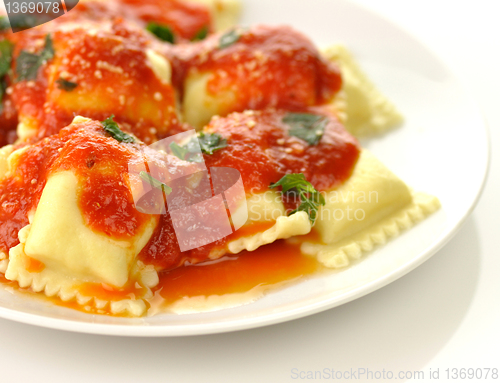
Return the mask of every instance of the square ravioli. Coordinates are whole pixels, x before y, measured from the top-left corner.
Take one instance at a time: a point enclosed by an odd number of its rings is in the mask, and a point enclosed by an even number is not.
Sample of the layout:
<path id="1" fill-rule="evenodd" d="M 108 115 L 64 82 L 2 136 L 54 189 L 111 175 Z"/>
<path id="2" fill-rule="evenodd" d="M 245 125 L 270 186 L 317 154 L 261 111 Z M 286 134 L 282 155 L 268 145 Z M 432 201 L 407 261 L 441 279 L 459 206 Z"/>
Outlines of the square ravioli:
<path id="1" fill-rule="evenodd" d="M 376 89 L 344 46 L 337 45 L 321 52 L 307 36 L 289 26 L 235 26 L 240 5 L 236 0 L 83 0 L 63 18 L 15 34 L 6 29 L 0 31 L 0 184 L 0 274 L 18 289 L 47 297 L 54 303 L 94 314 L 136 317 L 163 312 L 182 314 L 221 309 L 255 301 L 267 291 L 311 275 L 324 268 L 343 269 L 440 208 L 438 199 L 412 190 L 368 151 L 360 147 L 356 137 L 384 133 L 403 122 L 394 105 Z"/>

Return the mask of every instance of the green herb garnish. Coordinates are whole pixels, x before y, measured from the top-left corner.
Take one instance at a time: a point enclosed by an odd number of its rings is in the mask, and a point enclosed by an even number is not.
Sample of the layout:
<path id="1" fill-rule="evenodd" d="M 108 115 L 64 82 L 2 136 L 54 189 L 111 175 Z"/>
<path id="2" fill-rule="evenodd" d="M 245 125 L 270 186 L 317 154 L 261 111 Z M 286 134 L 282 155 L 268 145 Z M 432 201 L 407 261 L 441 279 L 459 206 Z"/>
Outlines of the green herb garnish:
<path id="1" fill-rule="evenodd" d="M 317 145 L 321 139 L 324 133 L 324 131 L 329 121 L 327 117 L 315 114 L 301 113 L 289 113 L 281 120 L 285 123 L 290 126 L 289 134 L 305 141 L 310 145 Z"/>
<path id="2" fill-rule="evenodd" d="M 140 178 L 145 181 L 149 183 L 151 186 L 160 190 L 167 195 L 168 195 L 172 192 L 172 188 L 153 177 L 152 175 L 147 172 L 143 171 L 142 170 L 139 174 Z"/>
<path id="3" fill-rule="evenodd" d="M 208 26 L 203 26 L 192 39 L 192 41 L 199 41 L 203 40 L 208 36 L 209 30 Z"/>
<path id="4" fill-rule="evenodd" d="M 281 180 L 274 184 L 270 185 L 271 190 L 281 185 L 282 189 L 282 193 L 295 192 L 299 194 L 301 203 L 298 208 L 290 213 L 289 216 L 300 211 L 305 211 L 309 216 L 310 221 L 313 226 L 317 218 L 317 214 L 320 206 L 324 206 L 326 202 L 322 194 L 315 189 L 311 183 L 306 180 L 304 174 L 289 174 L 284 176 Z"/>
<path id="5" fill-rule="evenodd" d="M 170 149 L 172 150 L 172 154 L 178 158 L 185 161 L 199 163 L 203 162 L 203 158 L 200 152 L 199 146 L 196 143 L 196 139 L 194 138 L 186 144 L 182 146 L 174 142 L 170 144 Z"/>
<path id="6" fill-rule="evenodd" d="M 201 153 L 212 155 L 216 151 L 227 147 L 227 140 L 217 133 L 206 134 L 200 131 L 197 136 L 192 138 L 189 142 L 182 146 L 174 142 L 170 144 L 170 149 L 172 150 L 172 154 L 184 161 L 195 162 L 199 163 L 203 161 Z"/>
<path id="7" fill-rule="evenodd" d="M 54 53 L 53 43 L 50 35 L 46 35 L 45 44 L 44 48 L 40 54 L 35 54 L 22 50 L 17 59 L 16 71 L 18 75 L 18 81 L 31 80 L 36 79 L 39 67 L 54 57 L 55 51 Z"/>
<path id="8" fill-rule="evenodd" d="M 196 139 L 194 138 L 186 144 L 182 146 L 174 142 L 170 143 L 170 148 L 175 156 L 180 159 L 186 161 L 190 162 L 201 163 L 203 160 L 199 147 L 196 143 Z"/>
<path id="9" fill-rule="evenodd" d="M 113 115 L 102 122 L 104 129 L 107 133 L 111 135 L 111 137 L 120 142 L 130 143 L 134 143 L 136 139 L 132 136 L 122 131 L 121 130 L 116 122 L 113 120 L 115 116 Z"/>
<path id="10" fill-rule="evenodd" d="M 2 40 L 0 43 L 0 114 L 3 110 L 3 104 L 1 104 L 7 88 L 6 76 L 9 72 L 11 67 L 13 46 L 14 46 L 10 41 L 6 40 Z"/>
<path id="11" fill-rule="evenodd" d="M 210 155 L 213 155 L 215 151 L 222 149 L 227 147 L 227 140 L 217 133 L 206 134 L 201 131 L 198 135 L 198 139 L 201 149 L 202 153 Z"/>
<path id="12" fill-rule="evenodd" d="M 1 41 L 0 42 L 0 77 L 2 77 L 6 75 L 9 71 L 11 67 L 12 55 L 14 44 L 7 40 L 3 40 Z"/>
<path id="13" fill-rule="evenodd" d="M 219 48 L 222 49 L 226 48 L 238 42 L 241 37 L 241 34 L 236 30 L 234 29 L 227 32 L 220 37 L 219 44 Z"/>
<path id="14" fill-rule="evenodd" d="M 173 155 L 180 159 L 185 160 L 189 152 L 188 151 L 184 146 L 181 146 L 175 142 L 172 142 L 169 146 L 172 151 Z"/>
<path id="15" fill-rule="evenodd" d="M 5 16 L 0 16 L 0 32 L 2 32 L 10 28 L 10 23 L 7 17 Z"/>
<path id="16" fill-rule="evenodd" d="M 149 22 L 146 28 L 146 30 L 147 30 L 153 34 L 161 40 L 169 43 L 174 44 L 175 40 L 175 36 L 173 32 L 169 27 L 165 25 L 161 25 L 154 22 Z"/>
<path id="17" fill-rule="evenodd" d="M 59 78 L 56 82 L 59 89 L 64 90 L 70 92 L 74 90 L 78 85 L 77 83 L 69 81 L 65 79 L 61 78 Z"/>

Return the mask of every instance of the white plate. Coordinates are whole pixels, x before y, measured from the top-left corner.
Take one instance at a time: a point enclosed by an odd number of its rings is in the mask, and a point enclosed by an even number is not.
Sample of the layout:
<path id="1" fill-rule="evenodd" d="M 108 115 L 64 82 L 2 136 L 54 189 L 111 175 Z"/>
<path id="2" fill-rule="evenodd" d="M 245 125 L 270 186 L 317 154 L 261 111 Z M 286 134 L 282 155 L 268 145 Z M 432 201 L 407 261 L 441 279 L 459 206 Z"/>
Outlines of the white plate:
<path id="1" fill-rule="evenodd" d="M 304 0 L 250 0 L 245 3 L 244 23 L 291 24 L 311 37 L 321 46 L 341 41 L 352 50 L 375 83 L 396 103 L 405 116 L 407 121 L 403 128 L 377 139 L 362 143 L 371 150 L 391 169 L 416 190 L 426 191 L 439 197 L 443 206 L 441 210 L 419 225 L 368 256 L 360 263 L 338 274 L 313 278 L 271 293 L 254 303 L 231 309 L 201 314 L 179 315 L 164 314 L 140 319 L 124 319 L 89 315 L 24 298 L 0 288 L 0 317 L 51 328 L 89 333 L 130 336 L 173 336 L 217 333 L 252 328 L 281 322 L 309 315 L 335 307 L 370 293 L 394 281 L 420 265 L 440 249 L 459 229 L 476 204 L 485 183 L 489 160 L 489 148 L 487 131 L 481 115 L 475 105 L 461 88 L 452 74 L 433 53 L 403 30 L 378 16 L 354 5 L 343 1 L 310 0 L 305 7 Z"/>

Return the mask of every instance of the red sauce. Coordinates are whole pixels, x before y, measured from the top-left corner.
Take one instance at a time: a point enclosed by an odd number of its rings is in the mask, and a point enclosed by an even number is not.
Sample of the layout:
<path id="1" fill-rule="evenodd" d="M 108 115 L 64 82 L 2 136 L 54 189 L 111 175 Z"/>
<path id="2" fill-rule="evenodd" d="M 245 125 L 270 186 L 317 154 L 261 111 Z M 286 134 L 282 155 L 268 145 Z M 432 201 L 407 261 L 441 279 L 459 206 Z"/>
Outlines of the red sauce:
<path id="1" fill-rule="evenodd" d="M 11 96 L 7 94 L 4 94 L 0 107 L 0 147 L 10 144 L 14 143 L 17 139 L 17 134 L 18 116 Z"/>
<path id="2" fill-rule="evenodd" d="M 20 81 L 13 88 L 13 100 L 23 120 L 27 119 L 38 131 L 35 140 L 58 133 L 60 129 L 70 124 L 75 115 L 81 115 L 102 121 L 114 113 L 116 121 L 122 123 L 124 130 L 130 131 L 146 143 L 150 143 L 182 129 L 177 117 L 175 91 L 171 84 L 160 81 L 154 72 L 145 53 L 147 49 L 159 50 L 156 39 L 147 32 L 121 20 L 116 20 L 112 23 L 105 22 L 101 25 L 92 22 L 80 23 L 73 29 L 63 31 L 57 30 L 51 33 L 54 46 L 55 56 L 47 66 L 42 66 L 35 81 Z M 23 50 L 39 52 L 44 43 L 47 31 L 37 28 L 23 33 L 17 39 L 15 57 Z M 62 78 L 77 84 L 76 88 L 69 91 L 61 88 L 57 81 Z M 88 33 L 93 29 L 98 29 L 97 33 Z"/>
<path id="3" fill-rule="evenodd" d="M 235 111 L 256 110 L 272 107 L 290 110 L 298 109 L 327 102 L 340 90 L 342 81 L 339 69 L 322 58 L 312 42 L 302 34 L 289 27 L 283 26 L 274 27 L 261 25 L 239 32 L 241 36 L 234 44 L 224 48 L 220 47 L 221 34 L 214 35 L 197 45 L 186 47 L 174 47 L 176 55 L 182 58 L 185 68 L 176 68 L 181 76 L 191 72 L 209 72 L 214 73 L 208 84 L 208 91 L 214 95 L 221 92 L 238 90 L 235 93 L 236 99 L 226 106 L 225 114 Z M 182 78 L 175 81 L 182 83 Z"/>
<path id="4" fill-rule="evenodd" d="M 135 282 L 131 281 L 124 286 L 125 287 L 120 288 L 100 283 L 86 283 L 82 284 L 79 288 L 80 292 L 85 296 L 91 296 L 101 300 L 110 301 L 114 301 L 126 299 L 136 299 L 136 298 L 144 295 L 146 289 L 137 285 Z"/>
<path id="5" fill-rule="evenodd" d="M 323 136 L 318 146 L 289 135 L 289 127 L 282 122 L 285 110 L 324 113 L 311 108 L 329 101 L 341 87 L 341 77 L 337 67 L 325 61 L 309 40 L 291 28 L 257 26 L 243 32 L 234 44 L 220 49 L 220 35 L 213 35 L 203 42 L 177 46 L 163 45 L 143 28 L 148 21 L 169 24 L 181 38 L 190 39 L 203 27 L 212 24 L 207 8 L 175 0 L 121 0 L 117 2 L 81 3 L 76 9 L 52 23 L 7 37 L 16 43 L 14 58 L 23 50 L 40 53 L 46 33 L 51 33 L 56 54 L 54 58 L 40 68 L 36 80 L 18 82 L 13 86 L 12 105 L 24 120 L 30 119 L 39 132 L 29 141 L 34 144 L 24 152 L 14 175 L 0 182 L 0 250 L 7 251 L 18 244 L 17 232 L 28 224 L 27 216 L 37 205 L 49 174 L 61 170 L 73 170 L 84 183 L 78 191 L 78 202 L 86 223 L 92 229 L 113 238 L 127 239 L 136 235 L 150 217 L 136 210 L 125 181 L 129 159 L 141 156 L 139 144 L 121 144 L 107 135 L 96 121 L 65 128 L 78 113 L 101 121 L 113 114 L 124 130 L 132 132 L 147 144 L 183 130 L 175 115 L 176 90 L 182 95 L 182 85 L 188 73 L 208 71 L 214 74 L 208 85 L 208 91 L 213 94 L 237 88 L 236 101 L 227 107 L 226 113 L 251 109 L 264 111 L 230 115 L 226 118 L 214 119 L 207 128 L 228 139 L 228 146 L 212 155 L 205 155 L 206 167 L 233 167 L 241 173 L 247 194 L 263 192 L 287 173 L 302 173 L 319 191 L 335 187 L 349 178 L 359 155 L 359 146 L 331 114 Z M 150 241 L 139 255 L 139 259 L 164 271 L 158 291 L 167 305 L 180 297 L 243 292 L 260 285 L 270 285 L 312 273 L 318 269 L 316 261 L 301 255 L 299 248 L 279 242 L 236 257 L 226 257 L 220 262 L 202 265 L 213 251 L 224 248 L 228 240 L 268 229 L 272 223 L 260 224 L 247 227 L 222 240 L 188 252 L 180 251 L 169 215 L 162 215 Z M 161 83 L 147 64 L 145 52 L 148 47 L 163 51 L 173 60 L 173 86 Z M 82 287 L 89 294 L 105 299 L 119 299 L 141 294 L 132 281 L 122 289 L 88 284 Z M 72 92 L 59 89 L 55 81 L 65 72 L 73 76 L 68 79 L 79 84 Z M 74 20 L 81 26 L 73 30 L 59 30 L 58 25 Z M 84 103 L 96 96 L 95 108 Z M 97 26 L 99 30 L 95 35 L 86 31 Z M 17 115 L 11 111 L 8 118 L 17 120 Z M 33 264 L 33 271 L 43 266 Z"/>
<path id="6" fill-rule="evenodd" d="M 171 218 L 169 214 L 165 214 L 160 217 L 159 223 L 151 239 L 139 255 L 139 258 L 146 264 L 153 264 L 156 268 L 163 269 L 169 269 L 173 267 L 181 266 L 185 261 L 186 254 L 182 254 L 179 247 L 173 226 Z"/>
<path id="7" fill-rule="evenodd" d="M 120 0 L 119 3 L 126 5 L 127 16 L 135 17 L 146 22 L 154 22 L 168 26 L 172 29 L 175 35 L 184 39 L 191 40 L 204 28 L 208 28 L 209 31 L 212 30 L 213 22 L 208 8 L 204 5 L 182 0 Z"/>
<path id="8" fill-rule="evenodd" d="M 82 1 L 70 12 L 59 19 L 59 22 L 67 22 L 73 20 L 79 21 L 83 19 L 102 21 L 120 17 L 144 27 L 148 22 L 154 22 L 169 27 L 174 33 L 178 39 L 185 40 L 190 40 L 194 38 L 200 30 L 207 26 L 210 31 L 213 25 L 213 21 L 209 10 L 206 6 L 187 1 L 177 0 L 117 0 L 115 1 Z"/>
<path id="9" fill-rule="evenodd" d="M 26 257 L 27 261 L 26 271 L 33 273 L 38 273 L 42 272 L 45 268 L 45 264 L 35 259 L 30 257 Z"/>
<path id="10" fill-rule="evenodd" d="M 217 152 L 213 155 L 204 157 L 208 167 L 232 167 L 241 173 L 243 182 L 248 193 L 262 192 L 269 189 L 269 185 L 278 181 L 285 175 L 289 173 L 303 173 L 308 181 L 312 183 L 314 187 L 321 191 L 327 190 L 339 185 L 349 178 L 359 156 L 359 147 L 356 139 L 347 132 L 334 116 L 328 116 L 329 120 L 324 133 L 318 145 L 310 145 L 301 139 L 289 135 L 289 127 L 281 121 L 287 112 L 281 111 L 265 111 L 246 114 L 233 114 L 227 117 L 213 120 L 207 127 L 209 131 L 218 133 L 228 140 L 228 147 Z"/>
<path id="11" fill-rule="evenodd" d="M 28 215 L 37 205 L 49 174 L 60 170 L 72 170 L 85 181 L 79 192 L 79 202 L 86 224 L 95 230 L 114 238 L 129 238 L 137 234 L 144 223 L 150 219 L 148 215 L 141 213 L 134 208 L 132 196 L 124 181 L 128 168 L 128 159 L 137 154 L 132 145 L 124 145 L 105 134 L 101 124 L 97 122 L 85 122 L 63 129 L 59 134 L 43 140 L 27 148 L 20 157 L 15 174 L 0 182 L 0 249 L 5 252 L 19 243 L 17 236 L 18 231 L 28 224 Z"/>
<path id="12" fill-rule="evenodd" d="M 292 280 L 296 278 L 313 274 L 321 268 L 318 262 L 313 258 L 302 255 L 298 247 L 280 241 L 273 244 L 262 247 L 253 252 L 244 252 L 236 257 L 227 257 L 212 264 L 189 266 L 176 269 L 161 275 L 160 284 L 156 289 L 164 301 L 162 305 L 167 306 L 177 300 L 186 297 L 220 295 L 246 292 L 257 286 L 264 286 Z"/>
<path id="13" fill-rule="evenodd" d="M 37 205 L 46 182 L 46 175 L 57 154 L 57 149 L 62 146 L 62 141 L 55 137 L 52 139 L 43 141 L 39 144 L 28 149 L 20 156 L 15 174 L 3 180 L 0 184 L 0 250 L 6 252 L 19 243 L 18 236 L 18 232 L 29 223 L 27 217 L 29 212 Z"/>
<path id="14" fill-rule="evenodd" d="M 153 290 L 155 297 L 147 303 L 154 310 L 168 310 L 169 306 L 178 300 L 184 298 L 215 295 L 223 296 L 227 294 L 244 293 L 259 287 L 271 288 L 281 286 L 283 282 L 292 282 L 299 278 L 310 276 L 323 270 L 322 266 L 314 258 L 302 255 L 298 246 L 279 241 L 273 244 L 260 248 L 253 252 L 244 252 L 237 256 L 226 257 L 214 262 L 183 267 L 160 274 L 160 283 Z M 94 296 L 100 300 L 115 301 L 125 299 L 132 299 L 145 293 L 144 289 L 132 281 L 120 289 L 102 284 L 86 283 L 80 286 L 81 292 L 88 296 Z M 44 300 L 56 305 L 92 314 L 112 315 L 109 305 L 103 309 L 98 309 L 92 305 L 80 306 L 74 301 L 64 302 L 56 297 L 49 298 L 32 292 L 28 289 L 19 288 L 18 284 L 6 279 L 0 272 L 0 283 L 18 290 L 35 298 Z"/>

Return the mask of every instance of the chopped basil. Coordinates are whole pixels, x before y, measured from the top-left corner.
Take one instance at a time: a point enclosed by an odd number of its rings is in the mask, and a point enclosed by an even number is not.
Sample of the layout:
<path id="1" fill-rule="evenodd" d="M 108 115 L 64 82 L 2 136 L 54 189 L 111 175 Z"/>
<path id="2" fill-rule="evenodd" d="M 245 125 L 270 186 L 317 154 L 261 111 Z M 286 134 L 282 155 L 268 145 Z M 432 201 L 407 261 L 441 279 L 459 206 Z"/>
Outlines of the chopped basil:
<path id="1" fill-rule="evenodd" d="M 5 16 L 0 16 L 0 32 L 2 32 L 9 29 L 10 27 L 10 23 L 7 17 Z"/>
<path id="2" fill-rule="evenodd" d="M 172 30 L 168 26 L 155 23 L 156 22 L 151 22 L 147 25 L 146 29 L 157 37 L 161 40 L 169 43 L 174 44 L 175 40 L 175 36 Z"/>
<path id="3" fill-rule="evenodd" d="M 173 141 L 170 145 L 170 149 L 171 149 L 173 154 L 178 158 L 184 160 L 186 160 L 186 157 L 188 153 L 188 151 L 185 147 L 181 146 L 174 142 Z"/>
<path id="4" fill-rule="evenodd" d="M 281 180 L 274 184 L 270 185 L 271 190 L 281 185 L 283 194 L 291 191 L 299 194 L 301 204 L 299 206 L 296 210 L 292 211 L 289 215 L 293 214 L 300 211 L 305 211 L 308 215 L 313 226 L 317 218 L 317 214 L 320 206 L 324 206 L 326 202 L 323 196 L 313 186 L 313 185 L 306 180 L 304 174 L 289 174 L 284 176 Z"/>
<path id="5" fill-rule="evenodd" d="M 144 171 L 141 171 L 139 174 L 140 178 L 145 181 L 149 183 L 151 186 L 160 190 L 168 195 L 172 192 L 172 188 L 171 188 L 165 184 L 153 177 L 151 174 Z"/>
<path id="6" fill-rule="evenodd" d="M 241 35 L 237 30 L 233 29 L 232 29 L 221 36 L 219 42 L 219 47 L 220 49 L 224 49 L 238 42 L 241 37 Z"/>
<path id="7" fill-rule="evenodd" d="M 59 78 L 56 82 L 59 89 L 64 90 L 70 92 L 74 90 L 78 85 L 77 83 L 66 80 L 62 78 Z"/>
<path id="8" fill-rule="evenodd" d="M 209 30 L 208 26 L 204 26 L 199 30 L 192 40 L 193 41 L 198 41 L 203 40 L 208 36 Z"/>
<path id="9" fill-rule="evenodd" d="M 285 123 L 290 126 L 289 134 L 305 141 L 310 145 L 317 145 L 321 139 L 324 133 L 324 131 L 329 121 L 327 117 L 319 115 L 306 113 L 289 113 L 281 120 Z"/>
<path id="10" fill-rule="evenodd" d="M 2 77 L 6 75 L 9 71 L 11 66 L 13 46 L 13 45 L 14 44 L 7 40 L 4 40 L 0 41 L 0 77 Z"/>
<path id="11" fill-rule="evenodd" d="M 175 156 L 180 159 L 186 161 L 199 163 L 203 161 L 201 153 L 212 155 L 216 151 L 221 149 L 227 147 L 227 140 L 217 133 L 207 134 L 200 132 L 197 136 L 192 138 L 189 142 L 181 146 L 174 142 L 170 144 L 170 148 Z"/>
<path id="12" fill-rule="evenodd" d="M 136 139 L 132 136 L 122 131 L 121 130 L 118 125 L 113 119 L 114 119 L 114 115 L 112 115 L 104 121 L 102 123 L 104 129 L 111 137 L 120 142 L 130 143 L 134 143 Z"/>
<path id="13" fill-rule="evenodd" d="M 45 41 L 45 45 L 43 50 L 39 54 L 35 54 L 22 50 L 17 59 L 16 71 L 18 75 L 18 81 L 31 80 L 37 79 L 36 78 L 39 67 L 54 57 L 55 51 L 54 53 L 53 43 L 50 35 L 47 35 Z"/>
<path id="14" fill-rule="evenodd" d="M 195 139 L 190 141 L 185 145 L 181 146 L 174 142 L 170 144 L 170 148 L 175 156 L 180 159 L 186 161 L 190 162 L 201 163 L 203 159 L 200 152 L 198 147 L 196 144 Z"/>
<path id="15" fill-rule="evenodd" d="M 227 147 L 227 140 L 220 135 L 216 133 L 205 134 L 201 131 L 198 135 L 198 140 L 200 144 L 201 149 L 203 154 L 213 155 L 215 151 L 222 149 Z"/>
<path id="16" fill-rule="evenodd" d="M 11 27 L 14 32 L 17 32 L 32 28 L 40 24 L 40 19 L 39 15 L 26 13 L 24 14 L 20 13 L 18 14 L 11 14 L 8 23 L 7 28 Z"/>
<path id="17" fill-rule="evenodd" d="M 7 88 L 6 75 L 10 72 L 12 57 L 13 45 L 10 41 L 6 40 L 2 40 L 0 43 L 0 114 L 3 110 L 3 106 L 1 103 L 5 94 Z"/>

